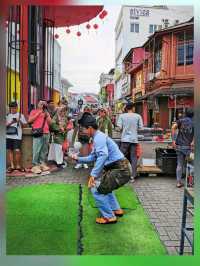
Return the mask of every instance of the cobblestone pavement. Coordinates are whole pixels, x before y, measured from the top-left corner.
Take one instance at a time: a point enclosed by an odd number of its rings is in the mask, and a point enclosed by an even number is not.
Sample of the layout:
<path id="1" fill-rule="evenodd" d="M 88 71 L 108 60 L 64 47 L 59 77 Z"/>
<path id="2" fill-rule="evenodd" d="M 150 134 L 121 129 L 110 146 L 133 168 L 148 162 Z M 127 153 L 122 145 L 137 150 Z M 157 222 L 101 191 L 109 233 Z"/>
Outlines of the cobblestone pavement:
<path id="1" fill-rule="evenodd" d="M 77 169 L 75 170 L 71 165 L 69 166 L 68 166 L 64 169 L 47 175 L 41 176 L 40 175 L 33 177 L 8 177 L 7 180 L 7 188 L 9 189 L 16 186 L 23 185 L 39 184 L 42 183 L 42 184 L 49 183 L 75 183 L 86 184 L 88 175 L 89 175 L 89 169 L 85 169 L 81 168 L 82 169 Z"/>
<path id="2" fill-rule="evenodd" d="M 176 188 L 176 181 L 175 177 L 147 177 L 140 177 L 132 184 L 142 205 L 145 211 L 149 217 L 156 229 L 167 250 L 170 255 L 177 255 L 179 252 L 180 239 L 181 227 L 182 211 L 183 201 L 183 188 L 180 189 Z M 186 239 L 185 244 L 185 248 L 184 250 L 187 255 L 191 254 L 191 249 Z M 190 225 L 192 224 L 192 219 L 191 215 L 187 218 Z"/>
<path id="3" fill-rule="evenodd" d="M 150 220 L 155 227 L 161 240 L 164 244 L 167 250 L 170 255 L 177 255 L 179 251 L 181 223 L 183 195 L 183 188 L 179 189 L 175 188 L 176 182 L 175 177 L 152 177 L 140 177 L 132 184 L 141 203 L 147 215 L 149 216 Z M 7 189 L 17 186 L 29 185 L 33 184 L 56 183 L 77 183 L 86 184 L 90 169 L 81 169 L 75 170 L 71 165 L 66 168 L 58 172 L 49 175 L 29 178 L 21 177 L 11 177 L 7 178 Z M 186 246 L 185 250 L 186 254 L 191 254 L 191 249 L 186 240 Z"/>

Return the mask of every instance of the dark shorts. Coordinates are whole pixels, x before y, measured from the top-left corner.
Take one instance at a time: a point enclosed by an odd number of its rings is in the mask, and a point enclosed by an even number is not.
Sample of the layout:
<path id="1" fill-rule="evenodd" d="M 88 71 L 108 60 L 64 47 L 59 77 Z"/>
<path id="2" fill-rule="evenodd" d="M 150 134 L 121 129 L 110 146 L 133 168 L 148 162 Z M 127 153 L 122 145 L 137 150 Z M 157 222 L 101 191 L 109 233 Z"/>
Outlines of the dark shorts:
<path id="1" fill-rule="evenodd" d="M 20 151 L 21 147 L 21 144 L 22 140 L 14 139 L 6 139 L 6 149 L 13 150 L 17 150 L 19 149 Z"/>

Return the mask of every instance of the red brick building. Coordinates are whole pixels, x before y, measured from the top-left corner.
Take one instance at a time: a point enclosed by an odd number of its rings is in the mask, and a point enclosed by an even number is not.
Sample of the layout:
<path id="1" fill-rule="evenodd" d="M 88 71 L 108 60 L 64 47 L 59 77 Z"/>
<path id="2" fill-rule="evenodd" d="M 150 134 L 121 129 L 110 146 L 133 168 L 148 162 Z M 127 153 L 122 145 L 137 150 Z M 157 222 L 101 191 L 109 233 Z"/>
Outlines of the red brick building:
<path id="1" fill-rule="evenodd" d="M 143 75 L 145 94 L 135 98 L 135 102 L 142 103 L 143 109 L 142 113 L 146 112 L 148 126 L 151 126 L 155 122 L 159 123 L 160 127 L 165 128 L 165 129 L 170 127 L 172 122 L 177 119 L 180 113 L 184 112 L 185 108 L 189 107 L 193 107 L 194 98 L 194 76 L 193 53 L 193 45 L 194 36 L 193 29 L 194 23 L 192 18 L 190 21 L 158 31 L 151 35 L 148 40 L 143 46 L 145 53 L 145 58 L 137 68 L 143 69 Z"/>

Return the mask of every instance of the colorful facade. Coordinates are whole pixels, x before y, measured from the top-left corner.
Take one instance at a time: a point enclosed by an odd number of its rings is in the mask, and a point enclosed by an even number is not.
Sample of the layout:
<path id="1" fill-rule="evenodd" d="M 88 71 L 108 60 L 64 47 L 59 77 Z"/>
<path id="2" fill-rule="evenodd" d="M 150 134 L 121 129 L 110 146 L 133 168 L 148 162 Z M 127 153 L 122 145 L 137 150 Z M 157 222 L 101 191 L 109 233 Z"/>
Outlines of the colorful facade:
<path id="1" fill-rule="evenodd" d="M 184 112 L 187 107 L 193 107 L 194 83 L 193 47 L 194 34 L 193 29 L 193 19 L 189 21 L 154 33 L 144 45 L 146 53 L 144 68 L 145 95 L 140 98 L 141 100 L 145 100 L 151 112 L 149 112 L 148 123 L 158 123 L 163 128 L 169 128 L 172 122 L 176 120 Z"/>
<path id="2" fill-rule="evenodd" d="M 137 48 L 132 48 L 124 59 L 125 68 L 131 77 L 131 83 L 132 97 L 136 108 L 136 112 L 140 113 L 143 117 L 144 125 L 152 127 L 156 122 L 161 127 L 165 129 L 170 128 L 173 121 L 177 120 L 184 112 L 187 107 L 193 107 L 194 101 L 194 75 L 193 52 L 193 42 L 194 38 L 193 27 L 194 26 L 193 19 L 183 23 L 156 32 L 144 43 L 143 47 Z"/>
<path id="3" fill-rule="evenodd" d="M 13 88 L 10 81 L 7 84 L 7 103 L 12 98 L 14 89 L 15 93 L 15 101 L 19 98 L 21 110 L 25 115 L 28 115 L 29 107 L 39 99 L 44 98 L 47 100 L 52 99 L 57 103 L 59 98 L 58 92 L 61 88 L 60 83 L 60 69 L 55 64 L 59 65 L 58 59 L 59 57 L 54 47 L 58 46 L 55 40 L 56 39 L 55 28 L 58 27 L 68 27 L 86 22 L 97 16 L 103 9 L 102 5 L 79 5 L 49 6 L 32 6 L 26 4 L 18 6 L 11 6 L 8 11 L 6 20 L 8 21 L 7 33 L 7 81 L 9 74 L 9 69 L 13 69 L 14 64 L 14 73 L 19 73 L 20 79 L 20 84 L 15 82 Z M 19 90 L 17 86 L 20 86 L 20 90 L 20 94 L 15 91 Z M 18 61 L 20 64 L 17 72 Z M 14 53 L 14 63 L 12 57 Z M 13 79 L 11 74 L 10 80 Z M 8 84 L 10 85 L 8 89 Z"/>
<path id="4" fill-rule="evenodd" d="M 18 105 L 20 102 L 20 84 L 19 73 L 14 71 L 10 69 L 9 68 L 7 75 L 6 90 L 7 97 L 5 98 L 7 99 L 6 101 L 7 107 L 11 101 L 17 101 Z M 10 88 L 11 88 L 11 90 L 7 89 Z"/>

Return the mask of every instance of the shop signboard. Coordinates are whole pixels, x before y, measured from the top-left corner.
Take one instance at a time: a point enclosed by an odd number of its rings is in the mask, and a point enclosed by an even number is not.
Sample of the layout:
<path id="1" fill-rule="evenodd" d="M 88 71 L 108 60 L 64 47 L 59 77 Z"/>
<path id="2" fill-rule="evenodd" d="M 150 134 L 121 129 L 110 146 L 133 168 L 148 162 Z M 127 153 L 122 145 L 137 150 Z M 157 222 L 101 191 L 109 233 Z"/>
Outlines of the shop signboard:
<path id="1" fill-rule="evenodd" d="M 124 74 L 121 78 L 121 97 L 124 97 L 130 94 L 131 92 L 131 88 L 130 75 L 128 74 Z"/>
<path id="2" fill-rule="evenodd" d="M 150 15 L 150 11 L 149 9 L 139 8 L 131 8 L 130 11 L 130 18 L 134 19 L 136 17 L 142 17 L 140 16 L 145 17 L 149 17 Z"/>
<path id="3" fill-rule="evenodd" d="M 168 100 L 168 108 L 184 108 L 193 107 L 194 105 L 194 101 L 193 97 L 176 97 L 176 100 L 175 97 L 169 97 Z"/>

